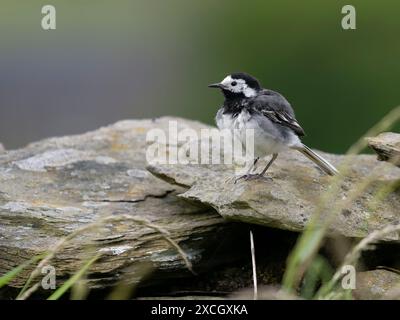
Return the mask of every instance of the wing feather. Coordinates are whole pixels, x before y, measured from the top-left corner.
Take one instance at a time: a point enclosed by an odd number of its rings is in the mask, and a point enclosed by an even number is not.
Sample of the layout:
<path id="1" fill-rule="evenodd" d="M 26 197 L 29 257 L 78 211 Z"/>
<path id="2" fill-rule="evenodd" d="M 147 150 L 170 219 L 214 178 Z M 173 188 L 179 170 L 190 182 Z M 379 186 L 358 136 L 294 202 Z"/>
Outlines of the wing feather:
<path id="1" fill-rule="evenodd" d="M 255 98 L 251 104 L 251 107 L 255 109 L 264 116 L 273 122 L 289 128 L 293 130 L 298 136 L 304 136 L 305 132 L 304 131 L 296 119 L 294 112 L 291 106 L 287 100 L 283 96 L 278 93 L 271 90 L 265 90 L 265 93 Z"/>

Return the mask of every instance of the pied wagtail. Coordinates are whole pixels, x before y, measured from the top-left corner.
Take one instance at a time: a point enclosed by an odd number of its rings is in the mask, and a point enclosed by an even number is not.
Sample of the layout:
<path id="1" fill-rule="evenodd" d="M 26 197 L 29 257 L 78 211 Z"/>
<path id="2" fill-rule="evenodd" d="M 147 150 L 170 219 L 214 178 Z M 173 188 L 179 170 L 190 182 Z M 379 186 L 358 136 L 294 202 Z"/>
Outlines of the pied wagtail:
<path id="1" fill-rule="evenodd" d="M 216 122 L 219 129 L 226 129 L 235 130 L 242 144 L 245 145 L 245 133 L 246 129 L 254 129 L 254 144 L 255 158 L 252 166 L 245 175 L 236 180 L 262 177 L 277 157 L 278 153 L 290 149 L 298 150 L 320 167 L 324 172 L 330 175 L 334 175 L 338 173 L 337 169 L 326 160 L 302 143 L 300 138 L 306 134 L 295 118 L 294 112 L 288 101 L 279 93 L 271 90 L 262 88 L 258 80 L 249 74 L 243 73 L 233 73 L 225 78 L 222 82 L 209 85 L 209 87 L 221 89 L 225 99 L 223 106 L 218 111 L 216 117 Z M 271 160 L 260 174 L 251 174 L 259 158 L 272 154 Z"/>

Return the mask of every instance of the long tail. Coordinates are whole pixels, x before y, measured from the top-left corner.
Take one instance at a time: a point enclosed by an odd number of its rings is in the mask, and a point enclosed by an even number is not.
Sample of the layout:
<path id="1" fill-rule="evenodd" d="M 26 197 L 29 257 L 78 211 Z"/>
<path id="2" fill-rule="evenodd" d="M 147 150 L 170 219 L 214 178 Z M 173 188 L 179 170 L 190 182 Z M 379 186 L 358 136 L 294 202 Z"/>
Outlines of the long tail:
<path id="1" fill-rule="evenodd" d="M 326 160 L 312 150 L 308 147 L 305 145 L 303 143 L 301 147 L 298 147 L 295 149 L 301 152 L 307 157 L 320 167 L 325 173 L 332 176 L 340 173 L 339 172 L 332 164 L 331 164 Z"/>

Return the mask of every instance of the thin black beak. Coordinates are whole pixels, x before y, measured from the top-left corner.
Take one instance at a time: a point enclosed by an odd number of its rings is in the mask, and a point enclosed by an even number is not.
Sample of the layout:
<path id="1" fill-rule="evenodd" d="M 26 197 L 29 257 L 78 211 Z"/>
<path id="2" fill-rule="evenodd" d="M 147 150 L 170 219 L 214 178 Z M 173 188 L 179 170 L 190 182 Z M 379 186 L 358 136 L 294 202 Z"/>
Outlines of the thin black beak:
<path id="1" fill-rule="evenodd" d="M 213 88 L 222 88 L 222 84 L 220 83 L 216 83 L 208 85 L 208 87 Z"/>

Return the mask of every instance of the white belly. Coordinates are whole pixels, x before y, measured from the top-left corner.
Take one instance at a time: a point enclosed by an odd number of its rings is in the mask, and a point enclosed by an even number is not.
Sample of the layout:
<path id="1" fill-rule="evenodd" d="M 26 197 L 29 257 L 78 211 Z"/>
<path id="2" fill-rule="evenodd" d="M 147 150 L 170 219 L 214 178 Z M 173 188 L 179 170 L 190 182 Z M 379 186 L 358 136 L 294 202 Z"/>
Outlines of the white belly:
<path id="1" fill-rule="evenodd" d="M 230 129 L 235 137 L 236 136 L 246 149 L 249 147 L 249 143 L 253 144 L 255 157 L 263 157 L 274 153 L 278 153 L 287 150 L 292 143 L 289 141 L 285 141 L 275 132 L 269 132 L 262 128 L 260 126 L 259 122 L 250 115 L 247 110 L 243 110 L 238 116 L 234 118 L 230 115 L 222 114 L 217 121 L 217 124 L 220 129 Z M 294 133 L 292 139 L 294 145 L 299 140 L 297 136 Z"/>

